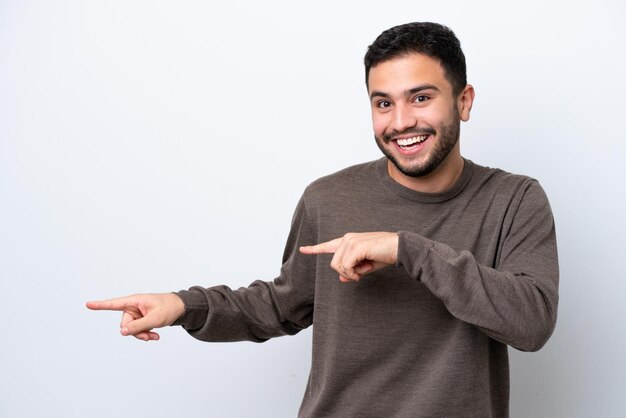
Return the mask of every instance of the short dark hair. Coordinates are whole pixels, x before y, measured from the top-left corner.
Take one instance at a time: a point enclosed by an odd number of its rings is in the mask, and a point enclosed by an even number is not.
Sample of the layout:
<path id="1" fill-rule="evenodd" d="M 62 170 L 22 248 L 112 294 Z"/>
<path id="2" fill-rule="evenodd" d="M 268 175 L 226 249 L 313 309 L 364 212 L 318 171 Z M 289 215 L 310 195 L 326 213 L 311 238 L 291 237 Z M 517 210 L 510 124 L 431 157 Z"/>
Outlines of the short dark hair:
<path id="1" fill-rule="evenodd" d="M 420 53 L 436 59 L 441 63 L 447 80 L 451 83 L 454 96 L 458 95 L 467 84 L 466 67 L 465 57 L 462 51 L 460 43 L 453 31 L 444 25 L 428 22 L 414 22 L 396 26 L 382 32 L 368 48 L 364 58 L 366 87 L 367 86 L 370 69 L 379 63 L 413 53 Z"/>

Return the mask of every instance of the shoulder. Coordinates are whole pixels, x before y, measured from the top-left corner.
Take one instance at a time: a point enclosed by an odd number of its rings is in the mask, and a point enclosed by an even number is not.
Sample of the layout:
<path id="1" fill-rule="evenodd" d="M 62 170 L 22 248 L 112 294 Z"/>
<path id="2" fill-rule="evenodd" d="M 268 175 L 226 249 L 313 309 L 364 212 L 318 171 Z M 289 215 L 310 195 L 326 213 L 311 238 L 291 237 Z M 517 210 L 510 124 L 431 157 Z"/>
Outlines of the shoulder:
<path id="1" fill-rule="evenodd" d="M 526 175 L 512 173 L 502 169 L 483 166 L 473 163 L 473 174 L 471 184 L 475 194 L 484 196 L 487 194 L 492 202 L 509 208 L 518 208 L 522 205 L 526 207 L 540 207 L 549 210 L 549 202 L 544 190 L 537 179 Z"/>
<path id="2" fill-rule="evenodd" d="M 502 169 L 489 167 L 480 165 L 467 160 L 473 167 L 472 182 L 476 188 L 490 190 L 494 193 L 515 194 L 524 194 L 529 188 L 534 189 L 541 189 L 541 187 L 536 179 L 526 175 L 512 173 Z"/>
<path id="3" fill-rule="evenodd" d="M 308 185 L 304 192 L 304 198 L 307 202 L 324 200 L 333 197 L 348 197 L 358 195 L 367 191 L 371 186 L 375 178 L 380 162 L 378 159 L 348 167 L 328 175 L 322 177 L 314 181 Z"/>

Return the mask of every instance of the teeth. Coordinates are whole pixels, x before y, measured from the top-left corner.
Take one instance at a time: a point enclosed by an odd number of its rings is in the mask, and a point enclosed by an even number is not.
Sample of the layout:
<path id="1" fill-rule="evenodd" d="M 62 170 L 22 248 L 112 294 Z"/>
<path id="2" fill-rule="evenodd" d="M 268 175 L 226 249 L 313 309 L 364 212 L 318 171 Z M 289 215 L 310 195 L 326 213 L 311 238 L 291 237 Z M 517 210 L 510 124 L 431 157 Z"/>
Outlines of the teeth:
<path id="1" fill-rule="evenodd" d="M 403 146 L 409 146 L 414 144 L 423 142 L 428 136 L 429 135 L 420 135 L 415 137 L 398 139 L 397 141 L 398 145 Z"/>

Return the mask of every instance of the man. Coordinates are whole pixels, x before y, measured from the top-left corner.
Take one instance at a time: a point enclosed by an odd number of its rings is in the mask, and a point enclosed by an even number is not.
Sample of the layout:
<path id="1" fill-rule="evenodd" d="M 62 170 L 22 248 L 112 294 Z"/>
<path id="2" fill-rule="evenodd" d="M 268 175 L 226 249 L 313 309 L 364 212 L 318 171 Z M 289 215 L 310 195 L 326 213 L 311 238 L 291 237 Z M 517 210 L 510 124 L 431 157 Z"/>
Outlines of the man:
<path id="1" fill-rule="evenodd" d="M 348 168 L 313 182 L 305 191 L 296 208 L 286 246 L 281 273 L 273 282 L 258 281 L 234 291 L 224 286 L 208 288 L 196 287 L 173 294 L 138 295 L 87 304 L 90 309 L 123 310 L 121 333 L 149 341 L 160 338 L 152 329 L 172 324 L 181 325 L 194 337 L 208 341 L 250 340 L 260 342 L 276 336 L 295 333 L 313 324 L 313 364 L 299 416 L 372 417 L 467 417 L 508 416 L 509 382 L 507 344 L 524 351 L 538 350 L 547 340 L 555 327 L 558 296 L 558 269 L 554 224 L 548 201 L 540 185 L 533 179 L 478 165 L 461 157 L 459 140 L 460 122 L 469 120 L 475 89 L 466 82 L 465 59 L 456 36 L 446 27 L 431 23 L 412 23 L 385 30 L 369 48 L 365 57 L 366 80 L 376 141 L 385 158 Z"/>

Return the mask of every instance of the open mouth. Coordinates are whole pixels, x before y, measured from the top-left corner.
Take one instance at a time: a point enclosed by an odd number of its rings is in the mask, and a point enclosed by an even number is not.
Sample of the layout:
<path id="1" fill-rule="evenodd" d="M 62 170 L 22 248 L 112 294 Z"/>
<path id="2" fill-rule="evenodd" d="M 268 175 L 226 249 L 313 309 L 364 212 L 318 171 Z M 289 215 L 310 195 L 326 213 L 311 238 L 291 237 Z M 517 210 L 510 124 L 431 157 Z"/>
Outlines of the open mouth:
<path id="1" fill-rule="evenodd" d="M 425 135 L 417 135 L 412 137 L 396 139 L 394 141 L 400 150 L 407 152 L 413 151 L 418 149 L 422 143 L 423 143 L 431 136 L 427 134 Z"/>

